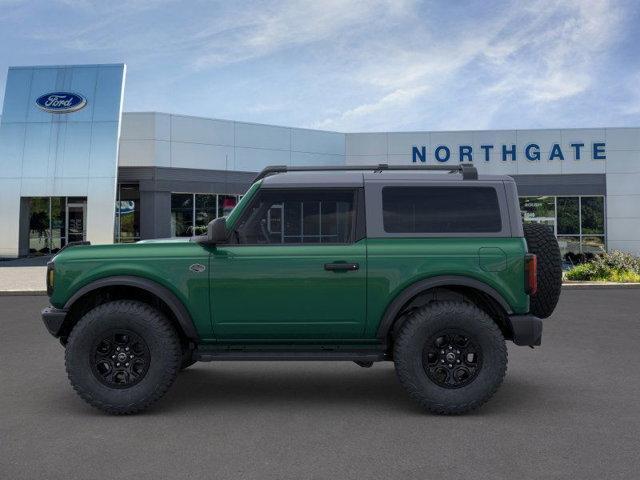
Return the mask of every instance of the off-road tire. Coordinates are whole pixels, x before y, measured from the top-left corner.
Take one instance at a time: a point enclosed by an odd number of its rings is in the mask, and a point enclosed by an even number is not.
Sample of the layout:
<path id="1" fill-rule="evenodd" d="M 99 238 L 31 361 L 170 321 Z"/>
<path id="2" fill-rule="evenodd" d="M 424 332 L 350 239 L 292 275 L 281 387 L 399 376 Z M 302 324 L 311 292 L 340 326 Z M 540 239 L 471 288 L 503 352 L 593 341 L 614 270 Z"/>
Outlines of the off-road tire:
<path id="1" fill-rule="evenodd" d="M 553 313 L 560 296 L 562 284 L 562 270 L 560 249 L 556 237 L 547 226 L 534 223 L 525 223 L 523 227 L 529 253 L 537 255 L 537 293 L 530 297 L 530 312 L 540 318 L 547 318 Z"/>
<path id="2" fill-rule="evenodd" d="M 134 414 L 146 409 L 163 396 L 175 380 L 182 361 L 181 348 L 178 336 L 172 325 L 161 312 L 142 302 L 129 300 L 120 300 L 99 305 L 84 315 L 73 328 L 69 336 L 65 354 L 65 363 L 70 383 L 81 398 L 94 407 L 111 414 Z M 100 381 L 92 366 L 91 358 L 97 341 L 114 330 L 118 331 L 123 330 L 132 332 L 144 341 L 148 350 L 148 367 L 145 375 L 135 384 L 125 388 L 111 388 Z"/>
<path id="3" fill-rule="evenodd" d="M 436 302 L 416 310 L 402 325 L 395 340 L 394 347 L 394 358 L 396 371 L 400 382 L 414 400 L 425 409 L 432 413 L 448 415 L 462 414 L 480 407 L 495 393 L 503 381 L 507 367 L 507 350 L 504 338 L 496 323 L 485 313 L 474 305 L 463 302 Z M 428 341 L 440 332 L 453 330 L 464 332 L 480 346 L 482 363 L 475 377 L 468 384 L 455 388 L 447 388 L 439 385 L 428 376 L 423 361 L 423 351 Z"/>

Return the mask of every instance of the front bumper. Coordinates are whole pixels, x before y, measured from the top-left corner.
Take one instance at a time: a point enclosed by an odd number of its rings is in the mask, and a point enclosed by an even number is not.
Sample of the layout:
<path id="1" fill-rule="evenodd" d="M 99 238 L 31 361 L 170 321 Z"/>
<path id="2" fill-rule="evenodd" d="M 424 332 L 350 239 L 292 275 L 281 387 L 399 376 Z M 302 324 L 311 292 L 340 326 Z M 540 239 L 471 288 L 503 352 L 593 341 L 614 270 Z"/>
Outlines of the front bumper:
<path id="1" fill-rule="evenodd" d="M 541 345 L 541 341 L 543 328 L 543 320 L 535 316 L 528 314 L 524 315 L 513 315 L 509 316 L 509 321 L 513 335 L 513 341 L 516 345 L 527 346 L 537 346 Z"/>
<path id="2" fill-rule="evenodd" d="M 50 334 L 57 338 L 60 337 L 61 332 L 66 318 L 67 312 L 66 310 L 58 309 L 54 307 L 50 306 L 43 309 L 41 313 L 43 321 L 46 327 Z"/>

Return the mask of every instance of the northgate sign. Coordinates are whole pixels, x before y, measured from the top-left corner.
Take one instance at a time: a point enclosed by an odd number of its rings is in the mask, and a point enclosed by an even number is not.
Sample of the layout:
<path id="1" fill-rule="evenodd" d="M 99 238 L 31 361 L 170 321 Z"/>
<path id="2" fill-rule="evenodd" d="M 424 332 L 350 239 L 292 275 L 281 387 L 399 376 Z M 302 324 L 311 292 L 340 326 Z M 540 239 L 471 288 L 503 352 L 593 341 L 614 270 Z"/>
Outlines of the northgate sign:
<path id="1" fill-rule="evenodd" d="M 495 146 L 491 144 L 480 145 L 480 152 L 474 152 L 471 145 L 460 145 L 457 149 L 444 145 L 437 146 L 433 151 L 433 157 L 436 161 L 444 163 L 449 161 L 472 162 L 475 158 L 490 161 L 492 151 L 500 152 L 502 161 L 517 161 L 520 155 L 528 161 L 540 161 L 542 157 L 540 145 L 535 143 L 529 143 L 520 152 L 515 144 Z M 583 143 L 578 142 L 570 144 L 568 149 L 563 150 L 560 144 L 556 143 L 552 144 L 545 158 L 549 160 L 562 160 L 566 158 L 577 160 L 588 158 L 592 160 L 606 160 L 605 142 L 595 142 L 588 146 Z M 427 162 L 427 146 L 412 146 L 412 163 Z"/>

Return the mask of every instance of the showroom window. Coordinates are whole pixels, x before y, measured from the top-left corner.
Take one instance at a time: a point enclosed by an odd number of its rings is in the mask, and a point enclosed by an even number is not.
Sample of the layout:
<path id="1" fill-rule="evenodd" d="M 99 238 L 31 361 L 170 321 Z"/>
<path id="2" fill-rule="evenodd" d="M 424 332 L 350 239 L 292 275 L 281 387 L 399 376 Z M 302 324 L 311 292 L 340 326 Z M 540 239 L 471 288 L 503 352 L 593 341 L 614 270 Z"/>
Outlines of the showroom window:
<path id="1" fill-rule="evenodd" d="M 603 196 L 539 196 L 537 197 L 520 197 L 520 203 L 521 211 L 525 222 L 534 222 L 546 225 L 557 235 L 563 257 L 566 258 L 567 254 L 593 254 L 605 251 L 605 204 Z"/>
<path id="2" fill-rule="evenodd" d="M 29 229 L 29 255 L 33 256 L 50 254 L 55 253 L 70 242 L 82 241 L 86 239 L 86 197 L 32 197 L 28 199 Z"/>
<path id="3" fill-rule="evenodd" d="M 115 228 L 114 230 L 115 242 L 120 243 L 128 243 L 140 240 L 140 197 L 138 185 L 130 184 L 119 184 L 118 187 L 115 214 Z"/>
<path id="4" fill-rule="evenodd" d="M 240 195 L 203 194 L 195 193 L 171 193 L 171 235 L 174 237 L 189 237 L 206 233 L 206 228 L 208 223 L 215 218 L 228 215 L 235 206 L 241 197 Z"/>

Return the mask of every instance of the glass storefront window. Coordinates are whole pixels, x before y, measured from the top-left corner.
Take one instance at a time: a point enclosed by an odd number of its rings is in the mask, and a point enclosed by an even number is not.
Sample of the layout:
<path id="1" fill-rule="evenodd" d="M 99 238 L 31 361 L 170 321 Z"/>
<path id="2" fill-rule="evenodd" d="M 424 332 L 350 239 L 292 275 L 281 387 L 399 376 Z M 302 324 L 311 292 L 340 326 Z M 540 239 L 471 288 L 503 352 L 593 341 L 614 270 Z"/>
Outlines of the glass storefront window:
<path id="1" fill-rule="evenodd" d="M 523 220 L 527 222 L 535 222 L 545 224 L 556 231 L 562 252 L 563 258 L 571 262 L 579 258 L 584 254 L 589 255 L 605 251 L 605 202 L 603 196 L 584 196 L 566 197 L 540 196 L 538 197 L 520 197 L 520 204 Z"/>
<path id="2" fill-rule="evenodd" d="M 557 235 L 571 235 L 580 234 L 579 207 L 579 197 L 557 197 Z"/>
<path id="3" fill-rule="evenodd" d="M 551 230 L 555 232 L 556 219 L 555 208 L 555 197 L 549 196 L 542 196 L 538 197 L 520 197 L 520 204 L 521 212 L 524 222 L 533 222 L 547 225 Z"/>
<path id="4" fill-rule="evenodd" d="M 604 234 L 604 220 L 605 216 L 604 209 L 604 197 L 581 197 L 581 210 L 582 234 Z"/>
<path id="5" fill-rule="evenodd" d="M 218 195 L 218 217 L 224 216 L 228 216 L 236 205 L 238 200 L 238 196 L 234 195 Z"/>
<path id="6" fill-rule="evenodd" d="M 116 213 L 115 218 L 116 222 L 115 229 L 116 242 L 127 243 L 134 242 L 140 240 L 140 197 L 138 185 L 130 185 L 122 184 L 118 186 L 118 198 L 116 202 Z"/>
<path id="7" fill-rule="evenodd" d="M 30 214 L 29 237 L 29 253 L 32 255 L 42 255 L 50 253 L 50 199 L 47 197 L 30 198 L 29 204 Z"/>
<path id="8" fill-rule="evenodd" d="M 580 236 L 558 236 L 558 242 L 560 249 L 562 258 L 565 258 L 567 254 L 576 254 L 580 253 Z"/>
<path id="9" fill-rule="evenodd" d="M 172 236 L 177 237 L 192 236 L 206 233 L 206 228 L 209 222 L 217 217 L 226 216 L 231 212 L 241 197 L 238 195 L 226 195 L 191 193 L 171 193 L 171 232 Z"/>
<path id="10" fill-rule="evenodd" d="M 68 243 L 75 241 L 82 241 L 86 239 L 86 207 L 87 201 L 86 197 L 33 197 L 28 200 L 29 210 L 29 255 L 44 255 L 56 253 Z"/>
<path id="11" fill-rule="evenodd" d="M 605 242 L 604 236 L 583 236 L 581 244 L 583 253 L 592 254 L 597 254 L 605 252 Z"/>
<path id="12" fill-rule="evenodd" d="M 210 221 L 216 218 L 216 194 L 195 194 L 195 234 L 200 235 L 206 233 L 207 226 Z"/>
<path id="13" fill-rule="evenodd" d="M 171 228 L 172 236 L 176 237 L 193 236 L 194 197 L 194 194 L 171 194 Z"/>
<path id="14" fill-rule="evenodd" d="M 51 228 L 52 232 L 51 237 L 51 252 L 54 253 L 60 250 L 65 242 L 65 240 L 74 241 L 71 239 L 66 239 L 66 228 L 65 197 L 53 197 L 50 199 L 51 203 Z"/>

